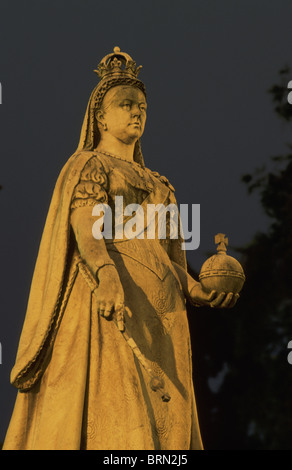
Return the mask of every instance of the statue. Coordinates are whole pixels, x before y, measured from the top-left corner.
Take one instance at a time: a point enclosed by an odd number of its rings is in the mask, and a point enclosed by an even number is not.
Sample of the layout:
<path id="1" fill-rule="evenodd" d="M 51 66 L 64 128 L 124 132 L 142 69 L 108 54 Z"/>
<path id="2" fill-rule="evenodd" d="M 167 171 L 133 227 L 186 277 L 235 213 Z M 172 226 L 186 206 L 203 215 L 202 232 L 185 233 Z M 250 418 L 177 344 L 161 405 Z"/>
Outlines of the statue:
<path id="1" fill-rule="evenodd" d="M 174 450 L 203 449 L 197 414 L 192 377 L 191 348 L 185 303 L 187 298 L 197 306 L 204 305 L 220 308 L 233 307 L 237 301 L 238 292 L 205 292 L 201 284 L 188 275 L 185 252 L 181 248 L 181 233 L 176 239 L 169 236 L 169 218 L 166 239 L 146 238 L 143 231 L 137 237 L 93 237 L 95 206 L 111 207 L 115 217 L 115 198 L 123 196 L 123 208 L 133 205 L 144 209 L 151 204 L 176 204 L 174 189 L 168 180 L 145 166 L 140 142 L 145 126 L 147 105 L 145 85 L 137 78 L 140 70 L 130 56 L 116 48 L 101 61 L 97 70 L 100 80 L 90 96 L 77 149 L 64 166 L 56 183 L 45 225 L 34 272 L 26 314 L 15 363 L 11 373 L 11 383 L 19 390 L 4 444 L 4 450 Z"/>

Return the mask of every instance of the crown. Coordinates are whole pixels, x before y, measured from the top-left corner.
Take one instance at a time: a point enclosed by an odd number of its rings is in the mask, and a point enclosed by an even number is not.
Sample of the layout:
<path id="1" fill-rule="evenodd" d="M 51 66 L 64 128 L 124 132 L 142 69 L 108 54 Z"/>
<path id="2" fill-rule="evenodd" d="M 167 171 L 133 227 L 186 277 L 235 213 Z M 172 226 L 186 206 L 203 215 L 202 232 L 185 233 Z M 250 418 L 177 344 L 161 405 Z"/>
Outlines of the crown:
<path id="1" fill-rule="evenodd" d="M 119 47 L 115 46 L 113 50 L 114 52 L 109 54 L 104 57 L 98 65 L 96 70 L 93 71 L 97 73 L 101 80 L 111 77 L 112 78 L 116 77 L 123 76 L 131 78 L 137 78 L 142 66 L 136 67 L 136 63 L 127 53 L 121 52 Z"/>

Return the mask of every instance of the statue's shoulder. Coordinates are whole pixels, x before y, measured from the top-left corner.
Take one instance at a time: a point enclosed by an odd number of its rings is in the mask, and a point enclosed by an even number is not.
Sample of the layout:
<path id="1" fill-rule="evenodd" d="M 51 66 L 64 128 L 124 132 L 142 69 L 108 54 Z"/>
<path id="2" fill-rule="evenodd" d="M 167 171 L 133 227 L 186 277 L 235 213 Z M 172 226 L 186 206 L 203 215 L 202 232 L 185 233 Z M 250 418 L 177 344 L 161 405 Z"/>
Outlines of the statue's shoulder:
<path id="1" fill-rule="evenodd" d="M 90 175 L 93 175 L 98 172 L 104 172 L 106 171 L 104 163 L 95 152 L 82 150 L 82 151 L 77 152 L 71 156 L 65 165 L 62 171 L 67 173 L 69 179 L 77 174 L 79 174 L 80 179 L 90 179 Z"/>
<path id="2" fill-rule="evenodd" d="M 145 170 L 149 173 L 155 178 L 157 178 L 160 182 L 164 184 L 173 192 L 175 192 L 175 189 L 168 179 L 165 176 L 161 175 L 156 171 L 150 170 L 149 168 L 145 168 Z"/>
<path id="3" fill-rule="evenodd" d="M 87 152 L 87 154 L 83 157 L 85 161 L 85 162 L 82 169 L 81 176 L 82 179 L 95 179 L 96 174 L 107 173 L 108 169 L 105 161 L 98 155 L 94 152 Z"/>

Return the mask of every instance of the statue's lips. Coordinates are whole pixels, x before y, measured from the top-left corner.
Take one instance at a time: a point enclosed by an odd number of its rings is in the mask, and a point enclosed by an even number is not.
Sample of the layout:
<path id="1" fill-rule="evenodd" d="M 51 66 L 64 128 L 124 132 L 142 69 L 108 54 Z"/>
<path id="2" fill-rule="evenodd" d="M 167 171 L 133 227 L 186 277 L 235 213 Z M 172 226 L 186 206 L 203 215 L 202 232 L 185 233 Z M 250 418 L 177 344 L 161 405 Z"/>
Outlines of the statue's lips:
<path id="1" fill-rule="evenodd" d="M 140 127 L 141 127 L 141 123 L 139 122 L 133 122 L 135 123 L 130 123 L 129 126 Z"/>

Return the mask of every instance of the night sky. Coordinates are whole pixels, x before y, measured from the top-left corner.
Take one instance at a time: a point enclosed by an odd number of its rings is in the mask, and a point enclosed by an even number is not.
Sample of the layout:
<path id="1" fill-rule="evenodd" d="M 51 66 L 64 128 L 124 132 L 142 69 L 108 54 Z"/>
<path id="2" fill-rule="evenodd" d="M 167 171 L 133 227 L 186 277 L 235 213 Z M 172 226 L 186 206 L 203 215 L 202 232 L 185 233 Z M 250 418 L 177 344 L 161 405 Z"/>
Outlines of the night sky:
<path id="1" fill-rule="evenodd" d="M 249 194 L 240 177 L 270 163 L 271 156 L 285 154 L 291 138 L 291 130 L 276 117 L 268 90 L 278 79 L 278 71 L 286 65 L 292 65 L 291 49 L 292 31 L 292 0 L 265 1 L 261 0 L 190 0 L 186 1 L 160 0 L 134 1 L 62 0 L 14 1 L 0 2 L 0 81 L 2 85 L 2 103 L 0 107 L 1 167 L 0 175 L 1 235 L 1 295 L 0 340 L 2 347 L 2 364 L 0 368 L 0 441 L 3 441 L 13 408 L 16 392 L 9 383 L 9 375 L 14 362 L 19 338 L 25 314 L 30 285 L 43 227 L 54 186 L 61 168 L 77 147 L 82 123 L 90 94 L 99 79 L 93 71 L 102 58 L 118 46 L 143 67 L 138 77 L 147 85 L 148 115 L 142 146 L 146 166 L 166 176 L 176 189 L 176 197 L 179 204 L 201 204 L 201 243 L 198 250 L 187 253 L 189 263 L 197 271 L 210 252 L 215 251 L 214 234 L 224 232 L 229 238 L 231 254 L 237 256 L 234 249 L 247 244 L 258 231 L 267 231 L 270 222 L 264 214 L 257 196 Z"/>

